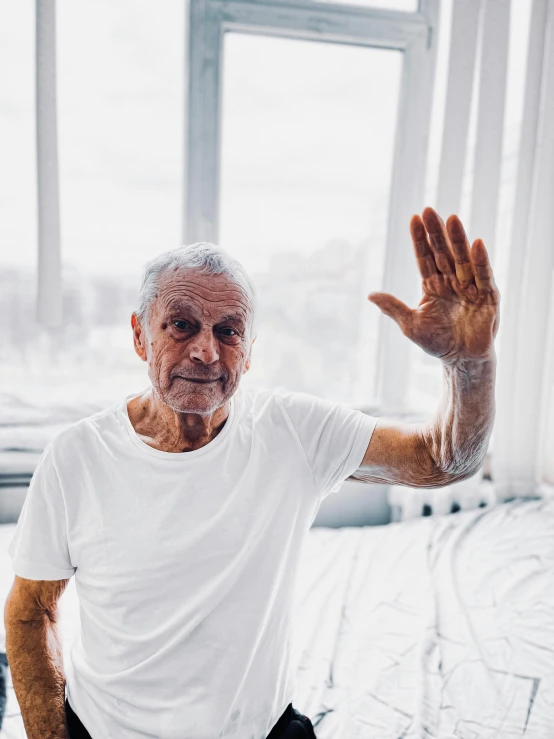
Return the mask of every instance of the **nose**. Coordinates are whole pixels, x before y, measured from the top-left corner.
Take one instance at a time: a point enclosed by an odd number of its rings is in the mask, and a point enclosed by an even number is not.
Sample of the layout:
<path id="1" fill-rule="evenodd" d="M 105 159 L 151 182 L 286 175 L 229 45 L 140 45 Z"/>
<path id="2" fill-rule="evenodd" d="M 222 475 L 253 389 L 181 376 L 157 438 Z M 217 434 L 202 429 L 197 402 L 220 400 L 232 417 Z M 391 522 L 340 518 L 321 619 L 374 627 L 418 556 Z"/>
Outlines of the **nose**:
<path id="1" fill-rule="evenodd" d="M 219 360 L 219 355 L 217 350 L 216 341 L 210 328 L 206 328 L 199 333 L 196 337 L 190 348 L 190 359 L 197 363 L 211 364 Z"/>

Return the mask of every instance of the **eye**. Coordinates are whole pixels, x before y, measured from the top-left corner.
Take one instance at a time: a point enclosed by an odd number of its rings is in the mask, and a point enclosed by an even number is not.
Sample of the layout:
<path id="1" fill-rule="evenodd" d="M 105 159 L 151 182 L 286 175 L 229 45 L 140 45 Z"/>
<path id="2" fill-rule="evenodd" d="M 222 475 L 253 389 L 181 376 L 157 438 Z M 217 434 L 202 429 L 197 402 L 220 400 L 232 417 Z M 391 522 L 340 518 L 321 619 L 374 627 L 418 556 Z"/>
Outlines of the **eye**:
<path id="1" fill-rule="evenodd" d="M 186 326 L 177 325 L 180 324 L 187 324 L 187 326 L 189 322 L 184 320 L 176 320 L 172 323 L 180 330 L 186 330 Z"/>
<path id="2" fill-rule="evenodd" d="M 233 329 L 229 327 L 227 328 L 222 329 L 222 331 L 230 331 L 234 333 L 232 334 L 226 334 L 224 335 L 229 336 L 238 335 L 236 331 Z"/>

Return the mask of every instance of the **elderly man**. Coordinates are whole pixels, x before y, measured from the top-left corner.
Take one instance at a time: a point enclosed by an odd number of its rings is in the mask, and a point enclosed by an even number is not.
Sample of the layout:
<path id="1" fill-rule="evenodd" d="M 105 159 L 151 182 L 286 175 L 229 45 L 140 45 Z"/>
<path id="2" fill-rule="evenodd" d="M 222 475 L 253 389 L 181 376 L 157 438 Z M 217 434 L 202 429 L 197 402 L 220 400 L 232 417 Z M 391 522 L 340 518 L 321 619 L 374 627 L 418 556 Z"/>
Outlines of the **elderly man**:
<path id="1" fill-rule="evenodd" d="M 446 225 L 430 207 L 411 220 L 411 233 L 423 282 L 423 299 L 414 311 L 389 294 L 373 293 L 368 298 L 396 322 L 407 337 L 443 362 L 446 393 L 432 423 L 412 425 L 382 420 L 308 394 L 239 386 L 249 366 L 254 338 L 255 300 L 251 284 L 238 262 L 213 245 L 199 244 L 166 253 L 147 265 L 138 309 L 131 319 L 136 353 L 147 363 L 152 386 L 68 427 L 47 446 L 33 478 L 10 549 L 16 577 L 5 610 L 8 660 L 29 739 L 140 739 L 184 739 L 314 737 L 312 723 L 292 706 L 295 688 L 291 642 L 293 593 L 302 544 L 323 498 L 349 477 L 364 481 L 429 487 L 445 485 L 474 474 L 483 461 L 494 417 L 495 340 L 499 298 L 484 245 L 479 239 L 470 247 L 460 220 L 452 215 Z M 57 601 L 75 573 L 82 625 L 65 672 L 56 625 Z"/>

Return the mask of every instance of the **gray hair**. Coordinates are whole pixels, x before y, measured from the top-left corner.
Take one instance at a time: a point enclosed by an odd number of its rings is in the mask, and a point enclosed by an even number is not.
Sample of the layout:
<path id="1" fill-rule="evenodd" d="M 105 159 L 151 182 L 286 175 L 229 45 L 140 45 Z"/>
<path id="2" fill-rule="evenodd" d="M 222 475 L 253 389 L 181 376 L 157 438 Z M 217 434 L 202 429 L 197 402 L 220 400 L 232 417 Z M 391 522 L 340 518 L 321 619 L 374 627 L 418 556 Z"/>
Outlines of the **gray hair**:
<path id="1" fill-rule="evenodd" d="M 257 298 L 254 284 L 241 263 L 223 248 L 208 242 L 199 242 L 189 245 L 185 245 L 165 252 L 145 264 L 141 288 L 139 295 L 139 304 L 136 313 L 138 319 L 144 324 L 148 322 L 150 308 L 157 295 L 159 275 L 176 267 L 187 269 L 196 269 L 205 274 L 225 274 L 237 284 L 249 298 L 252 304 L 252 335 L 256 336 L 256 314 Z"/>

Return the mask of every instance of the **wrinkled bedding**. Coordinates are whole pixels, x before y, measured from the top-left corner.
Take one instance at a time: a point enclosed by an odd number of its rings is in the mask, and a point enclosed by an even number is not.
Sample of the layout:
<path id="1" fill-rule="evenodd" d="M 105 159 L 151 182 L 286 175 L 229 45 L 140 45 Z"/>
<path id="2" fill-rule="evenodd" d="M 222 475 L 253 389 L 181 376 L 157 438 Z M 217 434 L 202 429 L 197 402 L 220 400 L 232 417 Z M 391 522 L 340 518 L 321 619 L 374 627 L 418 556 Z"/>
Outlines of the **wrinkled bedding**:
<path id="1" fill-rule="evenodd" d="M 318 739 L 420 739 L 429 737 L 471 739 L 554 738 L 554 501 L 517 501 L 492 508 L 441 517 L 430 517 L 382 527 L 312 529 L 300 572 L 298 594 L 297 652 L 299 660 L 297 704 L 314 722 Z"/>
<path id="2" fill-rule="evenodd" d="M 294 643 L 297 662 L 297 689 L 294 705 L 313 720 L 318 739 L 420 739 L 432 737 L 443 739 L 547 739 L 554 736 L 554 501 L 515 501 L 490 508 L 375 527 L 310 530 L 298 573 Z M 79 625 L 77 601 L 73 578 L 60 603 L 64 658 Z M 13 689 L 9 682 L 7 711 L 1 739 L 23 739 L 25 735 Z M 12 578 L 5 552 L 15 525 L 0 526 L 0 604 L 1 608 Z"/>

